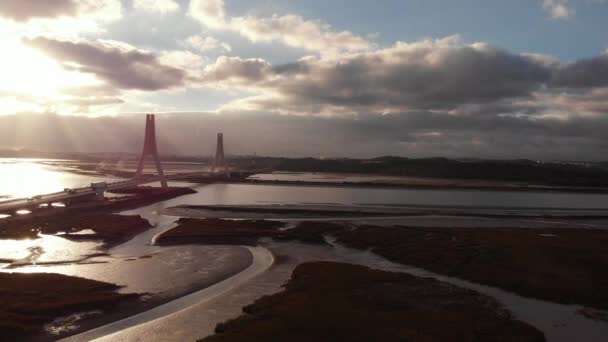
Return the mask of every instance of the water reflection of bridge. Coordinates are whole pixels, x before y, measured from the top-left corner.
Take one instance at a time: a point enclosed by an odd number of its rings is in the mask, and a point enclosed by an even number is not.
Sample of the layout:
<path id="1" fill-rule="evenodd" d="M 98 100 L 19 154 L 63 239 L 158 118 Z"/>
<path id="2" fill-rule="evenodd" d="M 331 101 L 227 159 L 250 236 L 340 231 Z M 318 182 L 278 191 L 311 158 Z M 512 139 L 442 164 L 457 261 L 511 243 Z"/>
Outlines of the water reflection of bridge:
<path id="1" fill-rule="evenodd" d="M 111 191 L 134 187 L 141 185 L 160 182 L 162 187 L 168 187 L 168 181 L 187 181 L 195 178 L 197 181 L 229 178 L 232 173 L 239 171 L 230 169 L 224 161 L 223 133 L 218 133 L 215 161 L 211 170 L 205 169 L 199 171 L 178 173 L 167 175 L 163 168 L 158 151 L 155 128 L 155 118 L 153 114 L 147 114 L 146 119 L 145 138 L 142 153 L 138 163 L 137 168 L 131 179 L 112 182 L 97 182 L 85 187 L 66 189 L 60 192 L 39 195 L 28 198 L 23 198 L 0 202 L 0 214 L 13 214 L 21 210 L 33 210 L 45 206 L 50 208 L 52 203 L 67 203 L 97 196 L 101 198 L 106 191 Z M 144 169 L 146 157 L 152 157 L 157 171 L 157 175 L 148 175 L 144 173 Z"/>

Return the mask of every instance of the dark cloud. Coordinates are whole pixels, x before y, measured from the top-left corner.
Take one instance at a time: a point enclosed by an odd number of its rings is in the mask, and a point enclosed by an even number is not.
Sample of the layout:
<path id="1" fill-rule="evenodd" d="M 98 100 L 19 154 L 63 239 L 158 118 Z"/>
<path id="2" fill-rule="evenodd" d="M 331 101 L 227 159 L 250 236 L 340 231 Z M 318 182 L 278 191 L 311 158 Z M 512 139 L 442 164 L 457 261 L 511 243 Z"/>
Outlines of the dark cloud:
<path id="1" fill-rule="evenodd" d="M 555 73 L 552 81 L 552 85 L 557 87 L 576 88 L 603 87 L 608 87 L 608 53 L 594 58 L 583 59 L 559 68 Z"/>
<path id="2" fill-rule="evenodd" d="M 242 85 L 257 87 L 262 91 L 267 90 L 282 96 L 281 103 L 272 103 L 277 99 L 266 99 L 268 106 L 302 107 L 303 112 L 308 105 L 324 105 L 382 111 L 388 110 L 392 112 L 416 109 L 452 109 L 464 104 L 487 103 L 530 96 L 551 78 L 552 71 L 550 67 L 536 59 L 481 44 L 463 45 L 454 37 L 441 40 L 420 42 L 411 44 L 399 43 L 390 48 L 356 54 L 337 59 L 326 59 L 310 58 L 297 62 L 272 67 L 260 60 L 247 60 L 232 58 L 228 66 L 225 59 L 219 59 L 208 71 L 207 79 L 230 82 L 238 80 Z M 257 97 L 258 105 L 262 104 Z"/>
<path id="3" fill-rule="evenodd" d="M 33 18 L 53 18 L 61 16 L 73 16 L 77 14 L 78 8 L 78 4 L 76 0 L 2 0 L 0 3 L 0 16 L 6 17 L 18 21 L 27 21 Z"/>
<path id="4" fill-rule="evenodd" d="M 260 59 L 243 59 L 239 57 L 232 57 L 220 56 L 213 65 L 209 66 L 205 69 L 205 73 L 202 82 L 211 82 L 234 81 L 244 84 L 248 84 L 263 81 L 268 77 L 271 65 L 267 61 Z"/>
<path id="5" fill-rule="evenodd" d="M 297 84 L 287 85 L 287 92 L 300 90 L 299 95 L 310 99 L 319 98 L 329 103 L 341 105 L 352 103 L 363 105 L 407 106 L 417 108 L 446 108 L 465 103 L 486 103 L 508 98 L 527 96 L 551 75 L 545 68 L 523 57 L 500 50 L 490 48 L 478 49 L 471 47 L 461 47 L 438 53 L 443 54 L 438 61 L 426 63 L 422 60 L 412 60 L 412 55 L 419 54 L 416 50 L 403 54 L 398 48 L 388 53 L 389 56 L 365 55 L 332 65 L 321 67 L 316 73 L 321 77 L 301 87 Z M 434 51 L 427 51 L 422 58 L 429 58 Z"/>
<path id="6" fill-rule="evenodd" d="M 187 79 L 186 72 L 178 68 L 162 64 L 155 55 L 113 42 L 91 42 L 83 41 L 77 42 L 56 40 L 42 37 L 31 39 L 23 39 L 26 44 L 42 51 L 61 62 L 66 68 L 86 73 L 91 73 L 104 80 L 114 87 L 125 89 L 135 89 L 152 91 L 185 85 Z"/>
<path id="7" fill-rule="evenodd" d="M 272 72 L 276 73 L 277 74 L 287 74 L 292 75 L 301 74 L 309 72 L 309 68 L 307 64 L 296 62 L 291 62 L 293 63 L 288 63 L 277 65 L 272 67 Z"/>

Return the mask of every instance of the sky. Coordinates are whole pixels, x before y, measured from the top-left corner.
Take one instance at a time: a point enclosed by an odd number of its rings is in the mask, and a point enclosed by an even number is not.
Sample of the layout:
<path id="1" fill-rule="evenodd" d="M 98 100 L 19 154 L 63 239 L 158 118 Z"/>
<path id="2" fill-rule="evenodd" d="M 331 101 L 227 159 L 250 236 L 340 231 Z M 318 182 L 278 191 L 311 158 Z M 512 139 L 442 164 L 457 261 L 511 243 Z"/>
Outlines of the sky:
<path id="1" fill-rule="evenodd" d="M 211 153 L 215 132 L 224 131 L 228 153 L 325 157 L 370 157 L 384 155 L 423 157 L 515 158 L 577 160 L 608 160 L 608 113 L 608 0 L 331 0 L 286 1 L 281 0 L 1 0 L 0 5 L 0 149 L 31 149 L 91 152 L 140 150 L 144 113 L 158 113 L 161 152 L 193 155 Z"/>

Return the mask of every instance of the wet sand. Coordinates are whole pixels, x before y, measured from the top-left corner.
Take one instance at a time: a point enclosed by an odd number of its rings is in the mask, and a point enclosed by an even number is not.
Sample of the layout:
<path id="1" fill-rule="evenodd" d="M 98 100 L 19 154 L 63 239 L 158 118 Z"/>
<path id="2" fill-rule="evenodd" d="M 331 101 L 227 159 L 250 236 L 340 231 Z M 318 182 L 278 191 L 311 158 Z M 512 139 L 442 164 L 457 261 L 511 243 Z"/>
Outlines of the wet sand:
<path id="1" fill-rule="evenodd" d="M 129 331 L 145 329 L 150 326 L 157 327 L 167 317 L 171 317 L 187 311 L 190 307 L 202 305 L 235 289 L 264 272 L 273 265 L 274 257 L 267 249 L 260 247 L 247 247 L 252 256 L 252 261 L 248 267 L 238 272 L 233 273 L 230 277 L 210 279 L 206 286 L 201 286 L 199 290 L 184 296 L 178 297 L 154 308 L 83 333 L 67 338 L 61 341 L 83 341 L 96 340 L 105 341 L 125 340 L 125 333 L 129 340 L 136 339 L 149 340 L 142 336 L 130 335 Z M 153 340 L 162 340 L 159 336 L 154 336 Z"/>

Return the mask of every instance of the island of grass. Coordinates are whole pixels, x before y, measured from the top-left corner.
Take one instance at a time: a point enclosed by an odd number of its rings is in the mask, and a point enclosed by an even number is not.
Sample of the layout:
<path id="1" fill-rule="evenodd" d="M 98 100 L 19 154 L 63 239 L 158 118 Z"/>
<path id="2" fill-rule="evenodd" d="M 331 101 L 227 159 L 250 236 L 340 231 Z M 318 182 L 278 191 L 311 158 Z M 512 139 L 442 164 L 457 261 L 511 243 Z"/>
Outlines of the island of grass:
<path id="1" fill-rule="evenodd" d="M 161 234 L 155 242 L 160 245 L 173 245 L 197 243 L 206 244 L 255 245 L 261 237 L 271 237 L 278 240 L 294 240 L 307 243 L 326 243 L 322 234 L 342 229 L 342 225 L 326 222 L 305 222 L 292 229 L 280 230 L 285 224 L 277 221 L 259 220 L 235 220 L 182 218 L 177 221 L 178 225 L 174 228 Z"/>
<path id="2" fill-rule="evenodd" d="M 139 295 L 133 294 L 120 294 L 116 292 L 120 287 L 102 282 L 57 274 L 37 273 L 28 274 L 12 273 L 0 273 L 0 330 L 0 341 L 20 341 L 37 336 L 36 340 L 49 340 L 53 339 L 44 330 L 44 325 L 49 323 L 58 318 L 76 313 L 97 310 L 109 310 L 115 308 L 118 304 L 128 305 L 139 301 Z"/>
<path id="3" fill-rule="evenodd" d="M 336 234 L 338 242 L 350 247 L 371 251 L 395 262 L 419 267 L 435 272 L 505 289 L 521 295 L 564 304 L 575 304 L 608 310 L 608 279 L 607 275 L 608 265 L 608 231 L 602 230 L 557 228 L 553 229 L 533 228 L 447 228 L 361 226 L 350 230 L 345 229 Z"/>
<path id="4" fill-rule="evenodd" d="M 451 341 L 545 341 L 543 333 L 520 321 L 516 320 L 493 299 L 475 292 L 426 278 L 418 278 L 407 274 L 386 272 L 355 265 L 327 262 L 313 262 L 298 265 L 282 293 L 264 297 L 243 309 L 244 314 L 236 319 L 220 324 L 216 327 L 216 334 L 202 340 L 206 342 L 257 341 Z"/>
<path id="5" fill-rule="evenodd" d="M 62 237 L 72 239 L 92 238 L 103 241 L 109 246 L 125 241 L 151 227 L 148 221 L 137 215 L 119 215 L 107 213 L 72 213 L 70 214 L 62 214 L 47 216 L 33 216 L 17 220 L 8 220 L 0 223 L 0 239 L 23 239 L 27 238 L 32 239 L 38 237 L 38 233 L 47 234 L 65 233 Z M 71 235 L 82 230 L 91 230 L 96 233 L 93 235 Z"/>

